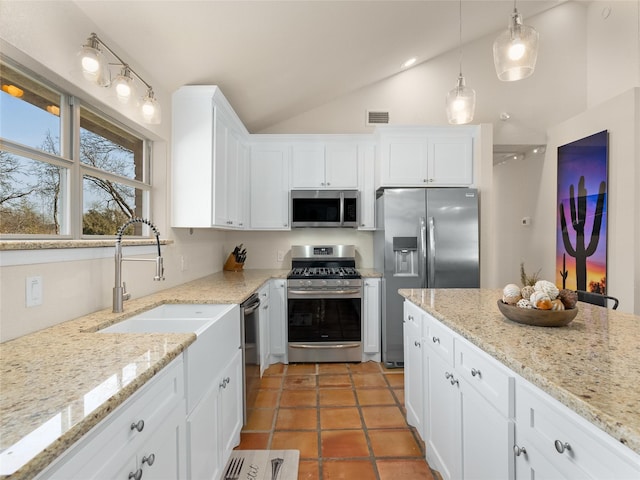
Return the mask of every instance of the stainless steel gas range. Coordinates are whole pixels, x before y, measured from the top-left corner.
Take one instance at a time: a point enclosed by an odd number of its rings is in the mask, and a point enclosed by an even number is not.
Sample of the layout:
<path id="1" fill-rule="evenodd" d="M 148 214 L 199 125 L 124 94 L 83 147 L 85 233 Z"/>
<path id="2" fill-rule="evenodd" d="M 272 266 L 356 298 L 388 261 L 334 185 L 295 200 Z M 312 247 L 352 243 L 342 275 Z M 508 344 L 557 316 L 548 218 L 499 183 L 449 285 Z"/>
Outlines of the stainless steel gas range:
<path id="1" fill-rule="evenodd" d="M 288 277 L 287 297 L 288 313 L 288 359 L 290 363 L 305 362 L 361 362 L 362 355 L 362 279 L 355 267 L 355 245 L 306 245 L 304 246 L 292 246 L 292 269 Z"/>

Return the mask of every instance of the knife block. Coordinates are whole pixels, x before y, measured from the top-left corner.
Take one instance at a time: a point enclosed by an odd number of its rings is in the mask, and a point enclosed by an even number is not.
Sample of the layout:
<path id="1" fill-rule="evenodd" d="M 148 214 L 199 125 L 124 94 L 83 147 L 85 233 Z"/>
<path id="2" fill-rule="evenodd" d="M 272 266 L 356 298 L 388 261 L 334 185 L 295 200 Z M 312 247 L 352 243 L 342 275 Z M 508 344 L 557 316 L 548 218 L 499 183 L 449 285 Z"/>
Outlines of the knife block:
<path id="1" fill-rule="evenodd" d="M 244 263 L 238 263 L 235 259 L 233 254 L 234 253 L 230 254 L 225 263 L 223 267 L 223 271 L 228 271 L 239 272 L 243 270 Z"/>

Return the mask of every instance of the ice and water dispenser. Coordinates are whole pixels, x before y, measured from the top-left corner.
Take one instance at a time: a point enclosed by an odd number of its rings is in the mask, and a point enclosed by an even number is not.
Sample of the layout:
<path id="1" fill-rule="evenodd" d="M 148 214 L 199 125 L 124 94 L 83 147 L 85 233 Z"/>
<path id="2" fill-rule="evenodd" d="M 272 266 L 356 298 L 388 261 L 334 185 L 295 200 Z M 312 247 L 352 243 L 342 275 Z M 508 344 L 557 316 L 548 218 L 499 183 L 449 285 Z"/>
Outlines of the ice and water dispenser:
<path id="1" fill-rule="evenodd" d="M 394 261 L 395 267 L 394 276 L 419 276 L 418 251 L 418 241 L 417 237 L 393 237 L 393 243 Z"/>

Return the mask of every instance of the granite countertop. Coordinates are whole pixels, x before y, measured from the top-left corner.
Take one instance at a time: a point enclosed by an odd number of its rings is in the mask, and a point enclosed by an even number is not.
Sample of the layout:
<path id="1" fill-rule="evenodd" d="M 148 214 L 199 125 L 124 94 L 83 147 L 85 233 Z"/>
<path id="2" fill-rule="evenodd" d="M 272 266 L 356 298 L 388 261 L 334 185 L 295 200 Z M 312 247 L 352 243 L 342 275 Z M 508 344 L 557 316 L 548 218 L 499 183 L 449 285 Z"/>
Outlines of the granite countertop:
<path id="1" fill-rule="evenodd" d="M 241 272 L 221 272 L 141 298 L 125 302 L 124 313 L 113 314 L 110 308 L 91 314 L 0 344 L 0 376 L 1 384 L 0 407 L 0 478 L 24 479 L 32 478 L 104 418 L 196 340 L 195 334 L 96 334 L 97 330 L 164 303 L 185 303 L 238 304 L 243 302 L 266 281 L 272 278 L 285 278 L 289 270 L 248 270 Z"/>
<path id="2" fill-rule="evenodd" d="M 502 296 L 502 290 L 474 289 L 403 289 L 398 292 L 450 328 L 559 401 L 640 455 L 640 359 L 640 317 L 580 302 L 578 315 L 569 325 L 557 328 L 528 326 L 510 321 L 501 314 L 496 303 Z"/>

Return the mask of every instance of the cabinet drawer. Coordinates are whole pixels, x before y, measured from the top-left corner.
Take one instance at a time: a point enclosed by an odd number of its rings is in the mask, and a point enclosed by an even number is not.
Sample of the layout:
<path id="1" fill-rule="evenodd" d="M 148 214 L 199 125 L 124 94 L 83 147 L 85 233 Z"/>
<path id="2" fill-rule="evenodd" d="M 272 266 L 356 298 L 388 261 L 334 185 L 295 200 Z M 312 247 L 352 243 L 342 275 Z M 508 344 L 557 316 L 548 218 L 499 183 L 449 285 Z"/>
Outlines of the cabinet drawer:
<path id="1" fill-rule="evenodd" d="M 492 358 L 462 338 L 455 338 L 455 359 L 456 371 L 505 417 L 514 417 L 513 395 L 515 378 L 512 373 Z"/>
<path id="2" fill-rule="evenodd" d="M 184 408 L 184 368 L 181 355 L 158 374 L 88 433 L 55 463 L 37 478 L 58 479 L 64 480 L 97 478 L 97 473 L 110 464 L 122 465 L 126 470 L 130 465 L 126 458 L 131 457 L 140 446 L 147 444 L 172 410 Z M 141 432 L 132 426 L 139 425 Z"/>
<path id="3" fill-rule="evenodd" d="M 518 378 L 516 389 L 517 404 L 516 409 L 517 436 L 519 444 L 525 447 L 529 444 L 539 451 L 551 464 L 567 478 L 620 479 L 640 478 L 640 457 L 632 451 L 592 424 L 548 395 L 522 379 Z"/>
<path id="4" fill-rule="evenodd" d="M 447 364 L 452 366 L 454 363 L 454 333 L 439 322 L 428 315 L 425 315 L 425 321 L 424 334 L 426 341 L 427 348 L 441 356 L 441 357 Z"/>

